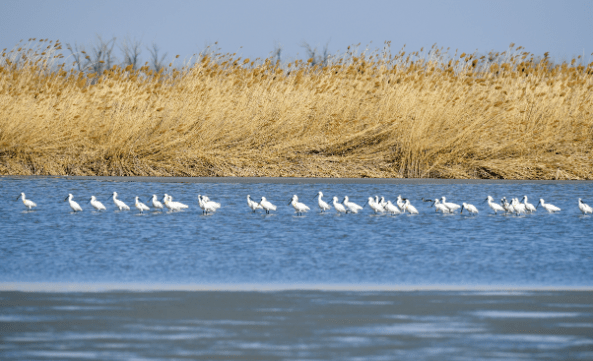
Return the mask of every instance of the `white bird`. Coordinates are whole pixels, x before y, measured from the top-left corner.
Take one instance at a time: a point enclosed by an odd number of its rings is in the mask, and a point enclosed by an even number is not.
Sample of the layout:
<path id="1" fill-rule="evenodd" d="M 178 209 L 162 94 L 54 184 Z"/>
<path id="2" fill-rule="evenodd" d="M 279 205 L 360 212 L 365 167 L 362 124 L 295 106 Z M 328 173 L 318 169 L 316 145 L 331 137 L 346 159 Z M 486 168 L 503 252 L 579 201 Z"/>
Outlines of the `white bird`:
<path id="1" fill-rule="evenodd" d="M 339 202 L 338 197 L 334 196 L 333 199 L 333 205 L 337 212 L 340 213 L 347 213 L 347 211 L 344 205 L 340 203 Z"/>
<path id="2" fill-rule="evenodd" d="M 207 196 L 204 196 L 198 195 L 199 205 L 201 209 L 202 209 L 204 214 L 212 213 L 216 211 L 220 208 L 220 203 L 214 202 L 210 200 Z"/>
<path id="3" fill-rule="evenodd" d="M 490 208 L 497 214 L 498 211 L 505 212 L 505 209 L 500 205 L 496 203 L 494 203 L 493 199 L 491 196 L 487 196 L 486 202 L 487 201 Z"/>
<path id="4" fill-rule="evenodd" d="M 590 206 L 584 203 L 583 203 L 581 198 L 578 199 L 579 204 L 579 208 L 581 212 L 585 215 L 586 214 L 592 214 L 593 212 L 593 208 Z"/>
<path id="5" fill-rule="evenodd" d="M 171 211 L 180 211 L 180 210 L 188 208 L 188 206 L 182 203 L 178 202 L 174 202 L 172 196 L 168 195 L 169 194 L 164 194 L 164 196 L 163 200 L 166 207 Z"/>
<path id="6" fill-rule="evenodd" d="M 411 204 L 409 200 L 410 199 L 406 199 L 404 203 L 404 210 L 409 212 L 411 214 L 419 214 L 418 210 L 413 206 Z"/>
<path id="7" fill-rule="evenodd" d="M 74 201 L 73 200 L 73 195 L 71 194 L 69 194 L 64 201 L 68 201 L 71 208 L 74 212 L 82 211 L 82 209 L 78 203 Z"/>
<path id="8" fill-rule="evenodd" d="M 272 211 L 276 211 L 277 207 L 270 202 L 264 197 L 261 197 L 261 200 L 259 204 L 266 212 L 266 214 L 269 214 L 271 210 Z"/>
<path id="9" fill-rule="evenodd" d="M 546 204 L 544 201 L 544 199 L 540 199 L 540 200 L 537 207 L 536 208 L 541 204 L 543 208 L 547 210 L 550 213 L 561 211 L 561 209 L 551 204 Z"/>
<path id="10" fill-rule="evenodd" d="M 120 211 L 125 210 L 130 210 L 129 206 L 128 206 L 122 201 L 118 199 L 117 198 L 118 195 L 117 192 L 113 192 L 113 201 Z"/>
<path id="11" fill-rule="evenodd" d="M 16 198 L 17 201 L 20 197 L 21 198 L 24 205 L 25 205 L 30 211 L 32 207 L 36 207 L 37 205 L 36 203 L 28 199 L 26 199 L 25 194 L 26 193 L 21 193 L 19 197 Z"/>
<path id="12" fill-rule="evenodd" d="M 504 209 L 506 213 L 514 213 L 514 209 L 512 205 L 512 204 L 507 201 L 506 197 L 503 197 L 501 200 L 501 204 Z"/>
<path id="13" fill-rule="evenodd" d="M 386 202 L 384 197 L 382 196 L 379 202 L 378 203 L 384 208 L 387 204 L 387 202 Z"/>
<path id="14" fill-rule="evenodd" d="M 156 194 L 153 194 L 152 199 L 151 201 L 154 208 L 157 209 L 161 209 L 161 211 L 164 207 L 163 204 L 159 201 Z"/>
<path id="15" fill-rule="evenodd" d="M 446 202 L 446 197 L 443 196 L 441 199 L 442 200 L 442 204 L 446 207 L 453 213 L 462 206 L 459 205 L 451 202 Z"/>
<path id="16" fill-rule="evenodd" d="M 532 204 L 528 202 L 528 199 L 526 195 L 524 195 L 523 199 L 523 203 L 525 206 L 526 211 L 531 213 L 536 211 L 536 207 Z"/>
<path id="17" fill-rule="evenodd" d="M 399 207 L 402 212 L 405 212 L 405 203 L 402 198 L 401 195 L 398 195 L 396 202 L 397 206 Z"/>
<path id="18" fill-rule="evenodd" d="M 298 215 L 302 215 L 300 214 L 304 213 L 311 209 L 303 203 L 299 202 L 298 201 L 298 196 L 294 194 L 289 204 L 291 204 L 295 210 L 297 214 Z"/>
<path id="19" fill-rule="evenodd" d="M 137 195 L 135 198 L 135 207 L 141 212 L 139 213 L 143 213 L 144 210 L 149 211 L 150 209 L 148 206 L 143 203 L 139 201 L 139 197 Z"/>
<path id="20" fill-rule="evenodd" d="M 95 196 L 91 196 L 90 203 L 95 209 L 99 211 L 102 210 L 106 210 L 106 208 L 101 202 L 97 200 Z"/>
<path id="21" fill-rule="evenodd" d="M 373 197 L 369 197 L 366 203 L 367 205 L 368 203 L 370 207 L 375 213 L 381 213 L 385 212 L 385 210 L 383 206 L 372 198 Z M 377 199 L 378 201 L 378 196 Z"/>
<path id="22" fill-rule="evenodd" d="M 214 210 L 218 210 L 221 206 L 222 205 L 218 202 L 213 201 L 209 199 L 210 198 L 205 195 L 201 197 L 203 201 L 207 204 L 208 204 L 208 207 L 214 209 Z"/>
<path id="23" fill-rule="evenodd" d="M 324 212 L 332 208 L 331 207 L 327 202 L 326 202 L 322 200 L 323 195 L 322 191 L 318 192 L 318 203 L 319 207 L 321 210 L 321 212 Z"/>
<path id="24" fill-rule="evenodd" d="M 364 208 L 354 202 L 350 202 L 348 196 L 345 196 L 343 201 L 342 203 L 348 208 L 350 212 L 355 214 L 359 211 L 363 209 Z"/>
<path id="25" fill-rule="evenodd" d="M 525 204 L 519 202 L 517 198 L 513 198 L 511 202 L 511 204 L 516 214 L 525 214 L 526 212 L 526 208 Z"/>
<path id="26" fill-rule="evenodd" d="M 252 200 L 251 201 L 250 195 L 247 195 L 247 202 L 250 209 L 255 213 L 257 209 L 263 209 L 263 207 L 258 203 Z"/>
<path id="27" fill-rule="evenodd" d="M 433 206 L 435 207 L 435 212 L 437 212 L 439 211 L 444 214 L 451 213 L 453 213 L 453 211 L 440 202 L 436 197 L 434 200 Z"/>
<path id="28" fill-rule="evenodd" d="M 401 214 L 401 210 L 396 206 L 391 203 L 391 201 L 387 201 L 387 202 L 384 208 L 388 212 L 392 215 Z"/>
<path id="29" fill-rule="evenodd" d="M 474 205 L 466 203 L 462 203 L 461 213 L 463 213 L 464 208 L 465 209 L 471 214 L 478 214 L 479 212 L 477 208 Z"/>

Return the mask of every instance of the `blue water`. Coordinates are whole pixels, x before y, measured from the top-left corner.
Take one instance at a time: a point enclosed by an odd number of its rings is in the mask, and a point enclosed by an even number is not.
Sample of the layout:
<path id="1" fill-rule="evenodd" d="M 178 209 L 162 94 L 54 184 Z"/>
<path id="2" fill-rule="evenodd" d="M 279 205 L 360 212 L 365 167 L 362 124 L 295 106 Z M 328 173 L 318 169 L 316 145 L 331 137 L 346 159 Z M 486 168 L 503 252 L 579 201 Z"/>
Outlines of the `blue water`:
<path id="1" fill-rule="evenodd" d="M 580 215 L 577 205 L 578 197 L 593 204 L 593 183 L 561 184 L 391 185 L 353 184 L 230 184 L 115 182 L 43 178 L 35 179 L 0 178 L 0 199 L 3 205 L 0 215 L 0 282 L 113 282 L 197 284 L 269 283 L 426 285 L 443 284 L 450 285 L 593 286 L 593 217 Z M 346 195 L 362 206 L 368 196 L 380 195 L 392 200 L 399 194 L 410 199 L 422 214 L 414 216 L 376 216 L 367 208 L 359 214 L 337 215 L 334 210 L 320 215 L 314 195 L 322 190 L 328 201 L 335 195 L 341 198 Z M 483 201 L 488 194 L 496 199 L 527 196 L 534 205 L 540 197 L 563 209 L 559 214 L 549 214 L 540 208 L 535 214 L 524 216 L 494 215 Z M 140 215 L 135 208 L 127 212 L 116 211 L 110 196 L 114 190 L 131 206 L 136 195 L 148 204 L 150 195 L 168 193 L 176 200 L 191 205 L 188 211 L 172 213 L 151 212 Z M 446 196 L 449 201 L 474 203 L 480 210 L 479 216 L 437 214 L 419 199 Z M 279 207 L 272 215 L 252 214 L 246 203 L 247 193 L 255 199 L 265 196 Z M 206 194 L 223 205 L 214 215 L 203 216 L 197 204 L 197 194 Z M 293 193 L 313 209 L 303 216 L 296 216 L 289 202 Z M 82 213 L 73 214 L 64 199 L 71 192 L 84 209 Z M 29 213 L 16 198 L 22 191 L 39 206 Z M 106 212 L 94 212 L 88 201 L 93 194 L 108 207 Z"/>

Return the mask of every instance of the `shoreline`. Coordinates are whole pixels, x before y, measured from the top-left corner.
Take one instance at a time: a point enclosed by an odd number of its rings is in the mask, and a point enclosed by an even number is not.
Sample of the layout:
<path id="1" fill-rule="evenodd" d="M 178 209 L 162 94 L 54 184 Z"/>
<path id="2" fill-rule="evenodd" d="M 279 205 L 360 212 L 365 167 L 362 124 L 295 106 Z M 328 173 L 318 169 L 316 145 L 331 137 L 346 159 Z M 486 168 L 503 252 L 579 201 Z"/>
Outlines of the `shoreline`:
<path id="1" fill-rule="evenodd" d="M 167 183 L 229 183 L 252 184 L 258 183 L 281 184 L 388 184 L 431 185 L 466 184 L 593 184 L 593 180 L 524 180 L 490 179 L 452 179 L 430 178 L 324 178 L 292 177 L 164 177 L 142 176 L 41 176 L 1 175 L 0 180 L 13 179 L 53 179 L 99 181 L 112 182 L 144 182 Z"/>
<path id="2" fill-rule="evenodd" d="M 592 292 L 593 286 L 526 286 L 504 285 L 449 285 L 445 284 L 407 285 L 361 284 L 308 284 L 304 283 L 284 284 L 179 284 L 157 283 L 83 283 L 75 282 L 71 283 L 65 282 L 0 282 L 0 292 L 27 292 L 90 293 L 113 292 L 169 292 L 173 291 L 188 292 L 267 292 L 300 291 L 349 292 L 415 292 L 428 291 L 451 292 L 533 292 L 537 291 L 546 292 L 554 291 L 563 292 L 571 291 Z"/>

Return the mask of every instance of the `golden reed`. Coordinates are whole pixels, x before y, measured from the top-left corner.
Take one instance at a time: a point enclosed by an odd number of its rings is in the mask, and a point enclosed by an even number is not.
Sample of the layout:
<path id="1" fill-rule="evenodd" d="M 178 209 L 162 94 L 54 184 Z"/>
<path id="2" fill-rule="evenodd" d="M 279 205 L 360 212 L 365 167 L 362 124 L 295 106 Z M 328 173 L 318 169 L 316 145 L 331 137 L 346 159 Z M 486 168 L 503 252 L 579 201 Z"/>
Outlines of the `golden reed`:
<path id="1" fill-rule="evenodd" d="M 154 72 L 147 65 L 137 70 L 115 66 L 97 75 L 67 69 L 60 43 L 45 41 L 2 53 L 0 60 L 0 175 L 268 176 L 293 177 L 402 177 L 540 179 L 593 179 L 593 63 L 587 64 L 578 58 L 564 64 L 552 64 L 547 56 L 537 57 L 512 46 L 507 52 L 478 56 L 474 54 L 448 55 L 447 51 L 433 47 L 428 53 L 391 53 L 388 48 L 363 55 L 352 51 L 318 66 L 301 60 L 279 66 L 271 59 L 256 61 L 238 58 L 233 54 L 202 56 L 193 64 Z"/>

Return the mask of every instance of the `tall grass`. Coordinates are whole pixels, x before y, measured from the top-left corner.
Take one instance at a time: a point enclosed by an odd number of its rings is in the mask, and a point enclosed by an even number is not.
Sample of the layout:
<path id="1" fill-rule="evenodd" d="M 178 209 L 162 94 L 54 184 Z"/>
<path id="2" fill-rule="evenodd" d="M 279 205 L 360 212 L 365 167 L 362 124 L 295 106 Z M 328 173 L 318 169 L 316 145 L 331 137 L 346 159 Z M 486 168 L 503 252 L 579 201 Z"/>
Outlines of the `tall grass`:
<path id="1" fill-rule="evenodd" d="M 360 54 L 353 51 L 331 57 L 325 67 L 300 61 L 280 65 L 269 59 L 256 62 L 229 54 L 214 54 L 200 57 L 196 63 L 154 71 L 145 66 L 138 69 L 114 67 L 99 74 L 89 74 L 66 68 L 69 60 L 60 55 L 61 44 L 42 41 L 39 45 L 4 51 L 0 60 L 0 174 L 77 175 L 375 177 L 501 178 L 508 179 L 593 179 L 593 65 L 577 59 L 561 64 L 552 64 L 546 56 L 538 57 L 513 47 L 506 52 L 481 56 L 474 54 L 451 55 L 435 46 L 427 52 L 393 53 L 388 48 Z"/>

